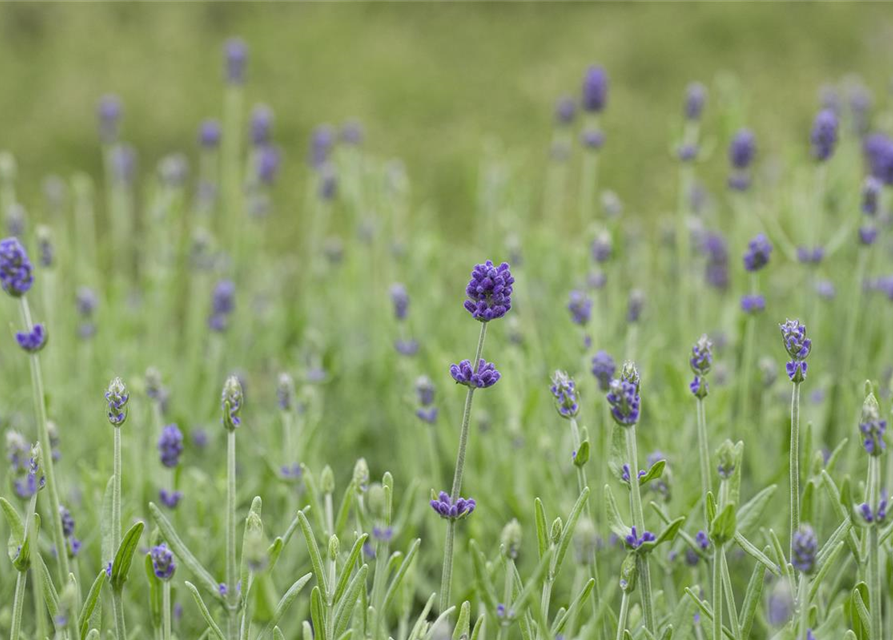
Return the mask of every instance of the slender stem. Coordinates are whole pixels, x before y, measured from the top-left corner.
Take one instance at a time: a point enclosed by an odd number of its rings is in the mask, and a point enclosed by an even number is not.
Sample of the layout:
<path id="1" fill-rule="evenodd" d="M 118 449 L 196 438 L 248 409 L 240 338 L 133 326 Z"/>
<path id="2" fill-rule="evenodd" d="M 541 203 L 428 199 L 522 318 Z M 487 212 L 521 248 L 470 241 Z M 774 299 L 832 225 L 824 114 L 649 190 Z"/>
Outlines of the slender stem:
<path id="1" fill-rule="evenodd" d="M 871 638 L 883 638 L 882 598 L 880 559 L 879 528 L 878 523 L 874 522 L 869 526 L 868 537 L 868 566 L 869 600 L 871 619 Z M 880 465 L 879 458 L 875 456 L 869 456 L 869 463 L 868 503 L 873 510 L 878 508 L 880 477 Z"/>
<path id="2" fill-rule="evenodd" d="M 122 497 L 121 481 L 122 469 L 121 438 L 120 427 L 114 426 L 113 481 L 112 510 L 112 553 L 114 557 L 121 543 L 122 531 L 121 501 Z"/>
<path id="3" fill-rule="evenodd" d="M 722 577 L 725 596 L 729 611 L 729 617 L 733 635 L 736 640 L 742 640 L 741 631 L 736 604 L 727 562 L 726 554 L 723 547 L 720 552 L 722 563 Z"/>
<path id="4" fill-rule="evenodd" d="M 800 404 L 800 383 L 795 382 L 792 389 L 791 410 L 790 470 L 790 549 L 793 550 L 793 538 L 799 527 L 800 498 L 799 493 L 799 426 Z"/>
<path id="5" fill-rule="evenodd" d="M 163 583 L 163 640 L 171 640 L 171 588 L 170 581 L 166 580 Z"/>
<path id="6" fill-rule="evenodd" d="M 23 607 L 24 603 L 27 580 L 27 571 L 21 571 L 17 573 L 10 636 L 10 640 L 19 640 L 21 627 Z"/>
<path id="7" fill-rule="evenodd" d="M 124 605 L 121 592 L 116 589 L 112 589 L 112 596 L 116 634 L 117 640 L 127 640 L 124 613 Z"/>
<path id="8" fill-rule="evenodd" d="M 705 403 L 703 398 L 698 398 L 696 403 L 697 411 L 697 428 L 701 482 L 701 499 L 704 505 L 705 515 L 705 521 L 707 517 L 706 509 L 707 501 L 706 496 L 711 490 L 710 455 L 707 434 Z"/>
<path id="9" fill-rule="evenodd" d="M 629 595 L 625 590 L 622 595 L 621 606 L 618 621 L 616 640 L 623 640 L 623 635 L 627 625 L 629 605 Z"/>
<path id="10" fill-rule="evenodd" d="M 722 635 L 723 596 L 722 577 L 722 544 L 714 544 L 713 568 L 712 581 L 713 603 L 713 636 L 714 640 L 722 640 Z"/>
<path id="11" fill-rule="evenodd" d="M 797 604 L 799 612 L 799 623 L 797 633 L 798 640 L 807 640 L 807 630 L 809 605 L 808 601 L 809 581 L 809 577 L 806 573 L 801 573 L 798 591 Z"/>
<path id="12" fill-rule="evenodd" d="M 510 557 L 505 558 L 505 571 L 503 597 L 503 603 L 507 615 L 510 608 L 512 596 L 512 589 L 514 569 L 514 560 Z M 497 640 L 505 640 L 507 634 L 508 626 L 505 621 L 500 621 L 499 628 L 497 636 Z"/>
<path id="13" fill-rule="evenodd" d="M 46 400 L 43 385 L 43 381 L 38 353 L 32 353 L 29 358 L 35 409 L 38 429 L 38 436 L 43 454 L 42 462 L 46 486 L 50 499 L 52 539 L 57 550 L 63 550 L 56 554 L 59 560 L 58 567 L 60 584 L 66 583 L 70 570 L 68 554 L 63 552 L 66 548 L 61 519 L 59 494 L 55 476 L 52 448 L 47 425 L 47 419 Z M 34 328 L 26 295 L 22 296 L 20 309 L 25 330 L 29 332 Z"/>
<path id="14" fill-rule="evenodd" d="M 645 528 L 640 489 L 638 478 L 639 473 L 637 459 L 636 427 L 633 425 L 625 428 L 627 449 L 627 456 L 629 460 L 630 470 L 631 506 L 633 522 L 636 527 L 639 536 L 643 535 Z M 647 555 L 640 554 L 637 560 L 637 564 L 642 590 L 641 595 L 645 626 L 648 631 L 654 633 L 655 629 L 654 609 L 651 582 L 650 570 Z"/>
<path id="15" fill-rule="evenodd" d="M 468 386 L 463 416 L 457 459 L 451 493 L 451 499 L 454 503 L 459 497 L 464 469 L 469 432 L 471 410 L 474 391 L 474 387 Z M 444 611 L 449 607 L 455 531 L 455 520 L 449 520 L 447 528 L 441 589 L 440 610 Z M 484 342 L 488 323 L 482 321 L 475 357 L 471 365 L 475 371 L 482 356 Z"/>
<path id="16" fill-rule="evenodd" d="M 748 315 L 745 326 L 745 337 L 742 355 L 741 370 L 742 371 L 739 398 L 739 403 L 737 417 L 737 423 L 740 429 L 746 424 L 746 420 L 749 413 L 747 410 L 750 399 L 750 391 L 752 356 L 755 331 L 755 317 L 752 315 Z"/>
<path id="17" fill-rule="evenodd" d="M 228 623 L 228 636 L 231 640 L 235 640 L 238 636 L 239 629 L 237 617 L 237 611 L 239 595 L 237 591 L 236 534 L 236 449 L 235 430 L 229 430 L 227 434 L 227 495 L 226 518 L 226 572 Z"/>

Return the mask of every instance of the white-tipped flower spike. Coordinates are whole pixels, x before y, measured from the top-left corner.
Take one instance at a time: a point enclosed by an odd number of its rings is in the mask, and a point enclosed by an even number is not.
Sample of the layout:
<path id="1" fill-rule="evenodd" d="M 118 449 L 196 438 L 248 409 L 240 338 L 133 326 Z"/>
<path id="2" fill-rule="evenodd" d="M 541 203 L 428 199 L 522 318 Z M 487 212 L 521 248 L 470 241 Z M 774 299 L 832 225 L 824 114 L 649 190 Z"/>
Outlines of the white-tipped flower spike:
<path id="1" fill-rule="evenodd" d="M 120 377 L 115 377 L 110 383 L 107 391 L 105 397 L 108 403 L 108 418 L 110 423 L 117 428 L 121 426 L 127 419 L 127 404 L 129 397 L 126 387 Z"/>
<path id="2" fill-rule="evenodd" d="M 233 431 L 239 427 L 241 423 L 240 413 L 243 401 L 243 393 L 241 384 L 237 376 L 232 375 L 228 378 L 224 385 L 222 395 L 223 423 L 227 430 Z"/>

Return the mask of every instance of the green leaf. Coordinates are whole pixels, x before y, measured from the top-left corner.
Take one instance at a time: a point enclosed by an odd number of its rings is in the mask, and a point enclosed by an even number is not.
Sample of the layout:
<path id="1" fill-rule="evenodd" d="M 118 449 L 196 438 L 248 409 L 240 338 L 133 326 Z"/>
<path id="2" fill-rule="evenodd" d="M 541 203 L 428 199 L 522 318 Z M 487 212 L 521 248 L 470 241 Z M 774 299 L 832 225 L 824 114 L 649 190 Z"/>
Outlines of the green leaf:
<path id="1" fill-rule="evenodd" d="M 662 477 L 666 464 L 666 460 L 659 460 L 649 467 L 647 472 L 639 477 L 639 482 L 640 486 L 643 486 L 654 480 Z"/>
<path id="2" fill-rule="evenodd" d="M 468 640 L 470 631 L 470 605 L 468 601 L 466 601 L 461 604 L 459 616 L 452 635 L 452 640 Z"/>
<path id="3" fill-rule="evenodd" d="M 86 640 L 100 640 L 100 634 L 98 630 L 94 628 L 90 630 L 85 639 Z"/>
<path id="4" fill-rule="evenodd" d="M 368 571 L 368 565 L 364 564 L 351 581 L 343 597 L 336 608 L 334 616 L 334 630 L 336 636 L 340 635 L 347 629 L 354 611 L 361 589 L 365 589 L 365 582 Z"/>
<path id="5" fill-rule="evenodd" d="M 734 538 L 736 527 L 736 516 L 734 503 L 729 503 L 723 509 L 719 515 L 712 519 L 710 526 L 710 537 L 716 543 L 721 545 Z"/>
<path id="6" fill-rule="evenodd" d="M 548 528 L 546 522 L 546 515 L 542 501 L 537 497 L 535 500 L 535 519 L 538 547 L 539 558 L 543 557 L 550 545 Z"/>
<path id="7" fill-rule="evenodd" d="M 870 613 L 865 603 L 868 599 L 868 589 L 864 582 L 857 584 L 853 591 L 853 618 L 852 622 L 853 630 L 856 631 L 860 638 L 871 639 L 870 630 L 871 626 L 870 619 Z M 860 634 L 858 630 L 862 630 Z"/>
<path id="8" fill-rule="evenodd" d="M 812 480 L 809 480 L 806 484 L 803 490 L 801 501 L 801 506 L 800 517 L 803 522 L 814 522 L 815 496 L 816 483 Z"/>
<path id="9" fill-rule="evenodd" d="M 812 580 L 807 598 L 807 602 L 813 602 L 817 596 L 819 588 L 846 544 L 841 541 L 829 552 L 824 560 L 820 565 L 818 570 Z"/>
<path id="10" fill-rule="evenodd" d="M 686 519 L 684 515 L 672 521 L 667 527 L 666 526 L 654 541 L 648 542 L 644 542 L 641 546 L 642 549 L 646 551 L 650 551 L 661 544 L 666 542 L 670 542 L 674 541 L 682 525 Z"/>
<path id="11" fill-rule="evenodd" d="M 408 640 L 417 640 L 422 632 L 422 630 L 426 623 L 428 615 L 433 606 L 436 597 L 436 593 L 433 593 L 428 599 L 424 608 L 417 618 L 415 623 L 408 637 Z"/>
<path id="12" fill-rule="evenodd" d="M 826 463 L 825 464 L 825 470 L 828 474 L 832 473 L 835 466 L 841 455 L 845 449 L 845 446 L 848 442 L 848 438 L 844 438 L 830 454 Z"/>
<path id="13" fill-rule="evenodd" d="M 540 561 L 536 569 L 527 582 L 512 605 L 515 610 L 515 616 L 510 619 L 517 619 L 524 611 L 528 600 L 533 593 L 535 588 L 540 584 L 540 580 L 547 569 L 553 550 L 549 549 Z"/>
<path id="14" fill-rule="evenodd" d="M 219 590 L 219 584 L 196 558 L 181 540 L 170 522 L 155 504 L 150 502 L 149 507 L 151 516 L 161 532 L 162 536 L 174 554 L 180 564 L 193 574 L 201 586 L 218 601 L 223 603 L 224 599 Z"/>
<path id="15" fill-rule="evenodd" d="M 329 601 L 329 593 L 326 576 L 323 567 L 322 558 L 315 538 L 310 526 L 309 522 L 303 512 L 299 512 L 298 515 L 300 525 L 310 557 L 312 569 L 322 593 L 325 597 L 326 601 Z"/>
<path id="16" fill-rule="evenodd" d="M 576 467 L 581 468 L 585 466 L 590 457 L 590 444 L 588 439 L 582 441 L 573 459 L 573 463 Z"/>
<path id="17" fill-rule="evenodd" d="M 285 636 L 284 635 L 278 626 L 276 626 L 275 628 L 274 626 L 273 634 L 274 640 L 285 640 Z"/>
<path id="18" fill-rule="evenodd" d="M 739 508 L 737 515 L 737 528 L 744 536 L 749 535 L 758 524 L 762 518 L 764 512 L 776 490 L 778 486 L 773 484 L 765 488 L 759 492 L 747 502 Z"/>
<path id="19" fill-rule="evenodd" d="M 604 489 L 604 493 L 606 508 L 610 530 L 622 540 L 629 534 L 630 530 L 623 522 L 611 489 L 609 485 L 605 485 Z"/>
<path id="20" fill-rule="evenodd" d="M 275 633 L 278 629 L 277 625 L 299 594 L 303 588 L 312 577 L 312 573 L 308 573 L 295 582 L 282 597 L 277 605 L 276 609 L 267 625 L 256 640 L 262 640 L 268 633 L 273 632 L 275 638 Z"/>
<path id="21" fill-rule="evenodd" d="M 757 564 L 754 569 L 749 582 L 739 618 L 739 625 L 742 638 L 749 638 L 751 629 L 756 611 L 760 603 L 762 591 L 765 579 L 765 574 L 766 568 L 761 564 Z"/>
<path id="22" fill-rule="evenodd" d="M 112 567 L 111 582 L 111 586 L 116 592 L 121 593 L 128 576 L 132 562 L 133 557 L 135 553 L 145 525 L 143 522 L 136 522 L 127 532 L 124 536 L 116 553 Z"/>
<path id="23" fill-rule="evenodd" d="M 162 624 L 162 616 L 163 600 L 162 585 L 160 579 L 155 575 L 153 562 L 150 554 L 146 554 L 144 563 L 146 573 L 149 584 L 149 603 L 150 615 L 153 627 L 156 630 L 160 629 Z"/>
<path id="24" fill-rule="evenodd" d="M 352 481 L 345 490 L 337 516 L 335 526 L 336 533 L 343 531 L 346 526 L 350 511 L 356 492 L 355 486 Z"/>
<path id="25" fill-rule="evenodd" d="M 587 504 L 590 491 L 588 487 L 584 487 L 574 506 L 568 516 L 567 522 L 563 528 L 553 566 L 552 573 L 553 578 L 557 576 L 561 568 L 580 516 Z"/>
<path id="26" fill-rule="evenodd" d="M 550 630 L 551 638 L 562 632 L 568 621 L 574 617 L 582 606 L 588 599 L 594 587 L 595 582 L 594 578 L 590 578 L 588 582 L 567 609 L 561 615 L 557 617 Z"/>
<path id="27" fill-rule="evenodd" d="M 38 571 L 40 575 L 40 581 L 44 597 L 44 601 L 51 618 L 55 620 L 59 613 L 59 596 L 53 584 L 52 579 L 40 553 L 34 553 L 32 557 L 33 562 L 33 566 L 32 570 Z"/>
<path id="28" fill-rule="evenodd" d="M 712 522 L 716 516 L 716 503 L 715 498 L 712 492 L 708 492 L 706 498 L 706 510 L 707 518 L 708 522 Z"/>
<path id="29" fill-rule="evenodd" d="M 347 560 L 343 566 L 341 574 L 337 583 L 333 598 L 333 602 L 338 602 L 341 598 L 348 585 L 352 572 L 362 551 L 362 548 L 368 538 L 368 534 L 364 533 L 355 541 Z"/>
<path id="30" fill-rule="evenodd" d="M 391 605 L 399 587 L 406 575 L 410 566 L 414 560 L 421 543 L 421 539 L 416 538 L 412 543 L 409 550 L 400 565 L 387 589 L 385 597 L 383 602 L 381 615 L 384 615 Z"/>
<path id="31" fill-rule="evenodd" d="M 485 558 L 474 539 L 469 542 L 474 572 L 479 587 L 478 592 L 486 604 L 491 610 L 495 610 L 498 604 L 499 600 L 487 569 Z"/>
<path id="32" fill-rule="evenodd" d="M 210 630 L 218 640 L 226 640 L 225 636 L 220 628 L 213 619 L 198 590 L 191 582 L 185 580 L 184 584 L 190 592 L 196 604 L 199 608 L 201 614 L 207 625 Z"/>
<path id="33" fill-rule="evenodd" d="M 78 619 L 78 623 L 82 637 L 86 637 L 90 620 L 101 594 L 101 590 L 107 576 L 106 571 L 102 568 L 93 583 L 88 593 L 80 612 Z"/>
<path id="34" fill-rule="evenodd" d="M 481 614 L 478 618 L 472 630 L 471 636 L 470 640 L 477 640 L 484 635 L 485 631 L 486 623 L 486 614 Z"/>
<path id="35" fill-rule="evenodd" d="M 440 614 L 429 627 L 424 637 L 427 640 L 431 640 L 434 636 L 436 631 L 440 624 L 450 618 L 456 607 L 452 606 L 440 613 Z"/>
<path id="36" fill-rule="evenodd" d="M 24 545 L 25 529 L 23 521 L 14 507 L 5 498 L 0 498 L 0 508 L 10 528 L 10 533 L 8 545 L 8 552 L 10 560 L 14 563 L 23 554 L 19 553 Z"/>
<path id="37" fill-rule="evenodd" d="M 768 570 L 777 577 L 781 577 L 781 571 L 779 567 L 768 555 L 769 547 L 765 547 L 767 551 L 761 551 L 737 530 L 734 539 L 744 551 L 750 555 L 764 566 Z"/>

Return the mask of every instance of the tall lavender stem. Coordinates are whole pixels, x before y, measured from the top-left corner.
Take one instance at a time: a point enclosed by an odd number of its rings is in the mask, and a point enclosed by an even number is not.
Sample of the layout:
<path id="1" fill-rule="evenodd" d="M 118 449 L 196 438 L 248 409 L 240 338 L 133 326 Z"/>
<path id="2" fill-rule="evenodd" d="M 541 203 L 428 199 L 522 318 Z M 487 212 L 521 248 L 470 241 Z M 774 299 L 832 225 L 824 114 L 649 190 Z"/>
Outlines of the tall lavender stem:
<path id="1" fill-rule="evenodd" d="M 799 494 L 799 433 L 800 411 L 800 382 L 794 382 L 792 390 L 791 409 L 790 472 L 790 527 L 791 545 L 793 545 L 793 536 L 799 528 L 800 499 Z"/>
<path id="2" fill-rule="evenodd" d="M 869 527 L 868 558 L 869 601 L 871 617 L 871 637 L 883 638 L 882 606 L 882 594 L 880 560 L 879 525 L 876 521 Z M 868 474 L 868 502 L 872 509 L 877 509 L 880 501 L 880 459 L 876 456 L 870 456 Z"/>
<path id="3" fill-rule="evenodd" d="M 238 617 L 238 611 L 240 596 L 238 589 L 238 578 L 236 556 L 236 431 L 241 423 L 240 413 L 243 400 L 243 394 L 241 384 L 236 376 L 230 376 L 224 385 L 222 397 L 223 421 L 227 434 L 227 467 L 226 528 L 225 538 L 226 546 L 226 589 L 225 598 L 227 614 L 227 630 L 228 640 L 237 640 L 240 632 Z"/>
<path id="4" fill-rule="evenodd" d="M 638 478 L 639 474 L 637 458 L 636 428 L 634 424 L 625 429 L 627 450 L 630 468 L 630 479 L 632 514 L 633 523 L 638 531 L 645 531 L 644 515 Z M 642 603 L 645 627 L 648 631 L 653 633 L 655 628 L 654 608 L 649 564 L 647 555 L 639 554 L 637 558 L 638 571 L 642 589 Z"/>
<path id="5" fill-rule="evenodd" d="M 464 409 L 456 464 L 450 497 L 453 504 L 459 499 L 464 469 L 469 432 L 471 410 L 475 386 L 468 386 Z M 449 606 L 453 563 L 454 543 L 456 519 L 449 519 L 447 529 L 441 589 L 440 610 L 445 611 Z M 475 357 L 473 363 L 478 363 L 481 359 L 488 323 L 482 321 Z"/>

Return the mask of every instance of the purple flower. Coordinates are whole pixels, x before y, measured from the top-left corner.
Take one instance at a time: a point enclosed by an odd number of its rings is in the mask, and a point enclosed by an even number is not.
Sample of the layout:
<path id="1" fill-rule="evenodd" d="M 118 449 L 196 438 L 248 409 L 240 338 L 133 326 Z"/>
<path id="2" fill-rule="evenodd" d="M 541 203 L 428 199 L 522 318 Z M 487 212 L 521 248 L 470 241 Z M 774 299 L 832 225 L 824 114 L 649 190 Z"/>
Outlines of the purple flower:
<path id="1" fill-rule="evenodd" d="M 420 407 L 416 409 L 416 416 L 421 420 L 429 424 L 433 424 L 436 423 L 438 415 L 438 409 L 435 407 Z"/>
<path id="2" fill-rule="evenodd" d="M 626 320 L 631 323 L 634 323 L 639 321 L 645 302 L 645 295 L 641 290 L 633 289 L 629 294 Z"/>
<path id="3" fill-rule="evenodd" d="M 612 379 L 616 370 L 616 365 L 614 360 L 605 350 L 600 350 L 592 357 L 592 373 L 598 382 L 600 390 L 604 392 L 608 391 Z"/>
<path id="4" fill-rule="evenodd" d="M 859 508 L 859 513 L 865 522 L 869 524 L 875 523 L 879 525 L 884 523 L 886 519 L 887 499 L 887 495 L 886 491 L 881 491 L 880 498 L 876 509 L 872 509 L 871 505 L 866 502 L 861 504 Z"/>
<path id="5" fill-rule="evenodd" d="M 568 419 L 576 416 L 579 411 L 578 397 L 573 379 L 569 377 L 567 373 L 562 371 L 556 371 L 552 378 L 552 383 L 550 390 L 555 400 L 557 412 L 563 417 Z"/>
<path id="6" fill-rule="evenodd" d="M 582 291 L 575 290 L 571 291 L 568 306 L 573 322 L 580 325 L 586 325 L 589 321 L 591 317 L 592 307 L 592 300 Z"/>
<path id="7" fill-rule="evenodd" d="M 36 353 L 43 349 L 46 344 L 48 336 L 43 324 L 39 323 L 34 325 L 30 331 L 26 332 L 16 332 L 15 337 L 20 347 L 25 351 L 29 353 Z"/>
<path id="8" fill-rule="evenodd" d="M 868 162 L 871 175 L 882 182 L 887 185 L 893 184 L 893 140 L 884 134 L 876 133 L 866 137 L 863 146 L 863 152 Z"/>
<path id="9" fill-rule="evenodd" d="M 591 249 L 593 260 L 598 263 L 604 263 L 611 259 L 613 251 L 612 239 L 610 233 L 603 231 L 596 236 L 591 245 Z"/>
<path id="10" fill-rule="evenodd" d="M 558 125 L 568 125 L 573 122 L 575 114 L 576 108 L 574 100 L 568 96 L 564 96 L 558 100 L 555 109 L 555 120 Z"/>
<path id="11" fill-rule="evenodd" d="M 229 280 L 222 280 L 217 283 L 212 294 L 212 312 L 209 318 L 209 327 L 213 330 L 219 332 L 225 331 L 228 326 L 230 316 L 234 309 L 235 283 Z"/>
<path id="12" fill-rule="evenodd" d="M 748 248 L 743 257 L 744 266 L 747 271 L 754 272 L 759 271 L 768 264 L 773 247 L 765 235 L 761 233 L 752 239 L 748 244 Z"/>
<path id="13" fill-rule="evenodd" d="M 211 149 L 215 148 L 219 145 L 221 136 L 221 127 L 219 121 L 212 119 L 207 119 L 202 122 L 199 129 L 198 141 L 201 146 L 206 149 Z"/>
<path id="14" fill-rule="evenodd" d="M 744 313 L 754 315 L 759 313 L 765 310 L 765 298 L 760 294 L 746 294 L 741 297 L 741 308 Z"/>
<path id="15" fill-rule="evenodd" d="M 335 134 L 331 127 L 327 125 L 321 125 L 314 130 L 311 140 L 309 156 L 309 162 L 312 167 L 319 169 L 327 164 L 335 141 Z"/>
<path id="16" fill-rule="evenodd" d="M 37 229 L 38 253 L 40 266 L 44 268 L 51 268 L 54 263 L 55 253 L 51 235 L 49 228 L 41 224 Z M 12 234 L 16 236 L 21 234 Z"/>
<path id="17" fill-rule="evenodd" d="M 149 555 L 150 555 L 155 575 L 160 579 L 165 581 L 170 580 L 174 573 L 176 568 L 172 552 L 167 548 L 166 543 L 162 543 L 152 548 Z"/>
<path id="18" fill-rule="evenodd" d="M 272 185 L 278 174 L 281 164 L 281 155 L 278 148 L 269 144 L 260 145 L 257 155 L 256 164 L 257 179 L 264 185 Z"/>
<path id="19" fill-rule="evenodd" d="M 582 86 L 582 108 L 587 111 L 596 113 L 602 111 L 606 106 L 608 91 L 608 78 L 604 69 L 600 66 L 592 66 L 587 69 Z"/>
<path id="20" fill-rule="evenodd" d="M 693 143 L 683 143 L 677 149 L 677 158 L 683 162 L 691 162 L 697 158 L 699 151 L 698 145 Z"/>
<path id="21" fill-rule="evenodd" d="M 868 176 L 863 184 L 862 191 L 862 200 L 861 209 L 864 214 L 871 216 L 875 216 L 878 212 L 878 207 L 883 185 L 875 176 Z"/>
<path id="22" fill-rule="evenodd" d="M 118 127 L 122 111 L 122 107 L 120 99 L 114 95 L 104 95 L 100 100 L 97 107 L 97 114 L 99 122 L 99 131 L 102 142 L 107 144 L 115 142 L 118 137 Z"/>
<path id="23" fill-rule="evenodd" d="M 511 297 L 513 290 L 514 279 L 511 274 L 508 263 L 504 262 L 497 267 L 488 259 L 485 263 L 476 265 L 472 271 L 470 281 L 466 288 L 467 299 L 464 304 L 465 308 L 477 320 L 484 322 L 503 317 L 511 308 Z"/>
<path id="24" fill-rule="evenodd" d="M 401 355 L 409 357 L 414 356 L 418 353 L 419 347 L 418 341 L 414 339 L 397 339 L 394 343 L 395 350 Z"/>
<path id="25" fill-rule="evenodd" d="M 17 238 L 12 237 L 0 240 L 0 284 L 5 292 L 14 297 L 20 297 L 30 290 L 33 283 L 32 266 L 24 248 Z"/>
<path id="26" fill-rule="evenodd" d="M 159 492 L 159 498 L 163 505 L 170 509 L 175 509 L 178 505 L 183 496 L 183 493 L 179 491 L 169 491 L 165 489 L 161 489 Z"/>
<path id="27" fill-rule="evenodd" d="M 623 365 L 620 378 L 612 380 L 606 397 L 611 409 L 611 414 L 616 423 L 625 427 L 634 426 L 638 421 L 640 413 L 640 381 L 638 372 L 633 364 L 628 362 Z"/>
<path id="28" fill-rule="evenodd" d="M 813 157 L 820 162 L 828 160 L 832 155 L 837 142 L 838 130 L 838 120 L 835 112 L 830 109 L 823 109 L 816 117 L 812 129 L 810 137 L 811 151 Z"/>
<path id="29" fill-rule="evenodd" d="M 828 300 L 834 299 L 836 295 L 836 289 L 832 281 L 826 280 L 818 280 L 815 284 L 815 291 L 819 297 Z"/>
<path id="30" fill-rule="evenodd" d="M 238 38 L 231 38 L 224 45 L 226 81 L 231 84 L 238 85 L 244 84 L 245 79 L 245 69 L 248 53 L 247 46 L 244 41 Z"/>
<path id="31" fill-rule="evenodd" d="M 132 183 L 136 173 L 137 157 L 135 149 L 129 145 L 117 145 L 112 149 L 111 158 L 111 165 L 113 178 L 120 184 L 125 185 L 129 185 Z"/>
<path id="32" fill-rule="evenodd" d="M 110 423 L 116 427 L 120 427 L 125 421 L 127 417 L 127 403 L 129 399 L 129 395 L 123 382 L 120 377 L 116 377 L 111 381 L 105 396 L 108 406 L 108 418 Z"/>
<path id="33" fill-rule="evenodd" d="M 652 542 L 656 540 L 656 536 L 652 533 L 648 531 L 643 532 L 642 537 L 637 537 L 637 531 L 634 525 L 631 529 L 631 533 L 625 537 L 625 543 L 629 548 L 634 550 L 640 548 L 644 542 Z"/>
<path id="34" fill-rule="evenodd" d="M 179 463 L 179 458 L 183 451 L 183 435 L 176 424 L 169 424 L 163 428 L 162 432 L 157 445 L 160 454 L 160 458 L 163 465 L 168 468 L 175 468 Z"/>
<path id="35" fill-rule="evenodd" d="M 712 355 L 713 344 L 705 333 L 704 333 L 692 347 L 692 356 L 690 359 L 690 366 L 693 372 L 697 375 L 705 375 L 710 372 L 713 360 Z"/>
<path id="36" fill-rule="evenodd" d="M 280 476 L 286 480 L 299 480 L 303 474 L 302 466 L 298 463 L 292 463 L 290 464 L 285 464 L 280 466 Z"/>
<path id="37" fill-rule="evenodd" d="M 791 563 L 797 570 L 803 573 L 808 574 L 812 573 L 815 568 L 816 562 L 816 555 L 818 548 L 818 542 L 816 534 L 810 525 L 806 524 L 802 524 L 797 532 L 794 533 L 792 541 L 792 550 Z"/>
<path id="38" fill-rule="evenodd" d="M 859 428 L 863 438 L 863 446 L 868 454 L 875 457 L 879 456 L 885 451 L 886 447 L 884 436 L 887 425 L 887 421 L 881 418 L 878 404 L 873 395 L 869 395 L 863 404 Z"/>
<path id="39" fill-rule="evenodd" d="M 806 337 L 806 327 L 797 320 L 788 320 L 783 324 L 779 325 L 786 350 L 792 359 L 785 367 L 792 382 L 799 383 L 805 379 L 807 370 L 807 364 L 805 360 L 811 352 L 811 340 Z"/>
<path id="40" fill-rule="evenodd" d="M 415 383 L 415 389 L 419 404 L 424 407 L 430 406 L 433 404 L 436 390 L 432 381 L 426 376 L 420 376 Z"/>
<path id="41" fill-rule="evenodd" d="M 221 403 L 224 414 L 223 421 L 225 427 L 229 430 L 234 430 L 240 426 L 241 422 L 240 413 L 244 399 L 242 386 L 237 376 L 231 375 L 225 382 L 222 393 Z"/>
<path id="42" fill-rule="evenodd" d="M 73 535 L 75 528 L 75 522 L 68 509 L 61 505 L 59 507 L 60 518 L 62 525 L 63 535 L 67 538 Z"/>
<path id="43" fill-rule="evenodd" d="M 597 129 L 587 128 L 582 131 L 580 137 L 581 144 L 588 149 L 597 150 L 603 146 L 605 141 L 605 136 L 603 132 Z"/>
<path id="44" fill-rule="evenodd" d="M 698 82 L 693 82 L 687 86 L 684 112 L 686 120 L 695 121 L 700 119 L 706 100 L 706 87 L 702 84 Z"/>
<path id="45" fill-rule="evenodd" d="M 408 310 L 410 301 L 408 294 L 404 285 L 395 282 L 390 288 L 390 294 L 394 309 L 394 313 L 397 320 L 405 320 L 408 315 Z"/>
<path id="46" fill-rule="evenodd" d="M 748 129 L 741 129 L 736 133 L 731 142 L 729 148 L 729 159 L 733 167 L 738 170 L 743 170 L 748 168 L 753 160 L 756 150 L 754 133 Z"/>
<path id="47" fill-rule="evenodd" d="M 361 145 L 364 137 L 362 125 L 358 121 L 352 120 L 347 122 L 342 126 L 341 133 L 341 139 L 346 145 L 355 146 Z"/>
<path id="48" fill-rule="evenodd" d="M 728 264 L 728 252 L 726 240 L 720 233 L 708 232 L 701 237 L 700 249 L 707 259 L 705 270 L 705 279 L 710 286 L 722 290 L 726 289 L 729 283 Z"/>
<path id="49" fill-rule="evenodd" d="M 432 499 L 430 502 L 431 507 L 444 519 L 455 520 L 463 519 L 470 515 L 476 507 L 475 499 L 458 497 L 454 503 L 446 492 L 441 491 L 437 499 Z"/>
<path id="50" fill-rule="evenodd" d="M 824 258 L 824 248 L 820 246 L 816 246 L 811 249 L 804 245 L 802 245 L 797 247 L 797 258 L 799 263 L 816 265 L 820 264 Z"/>
<path id="51" fill-rule="evenodd" d="M 330 163 L 326 163 L 319 169 L 319 178 L 318 195 L 322 201 L 331 201 L 335 199 L 338 189 L 338 176 L 334 166 Z"/>
<path id="52" fill-rule="evenodd" d="M 476 371 L 472 370 L 470 361 L 466 359 L 461 361 L 458 365 L 454 364 L 450 366 L 450 374 L 457 383 L 472 388 L 486 388 L 494 385 L 500 379 L 501 375 L 492 363 L 487 362 L 483 359 L 480 360 Z"/>
<path id="53" fill-rule="evenodd" d="M 270 141 L 274 116 L 272 111 L 267 105 L 261 104 L 257 104 L 252 110 L 250 118 L 250 135 L 252 143 L 257 147 L 267 145 Z"/>

